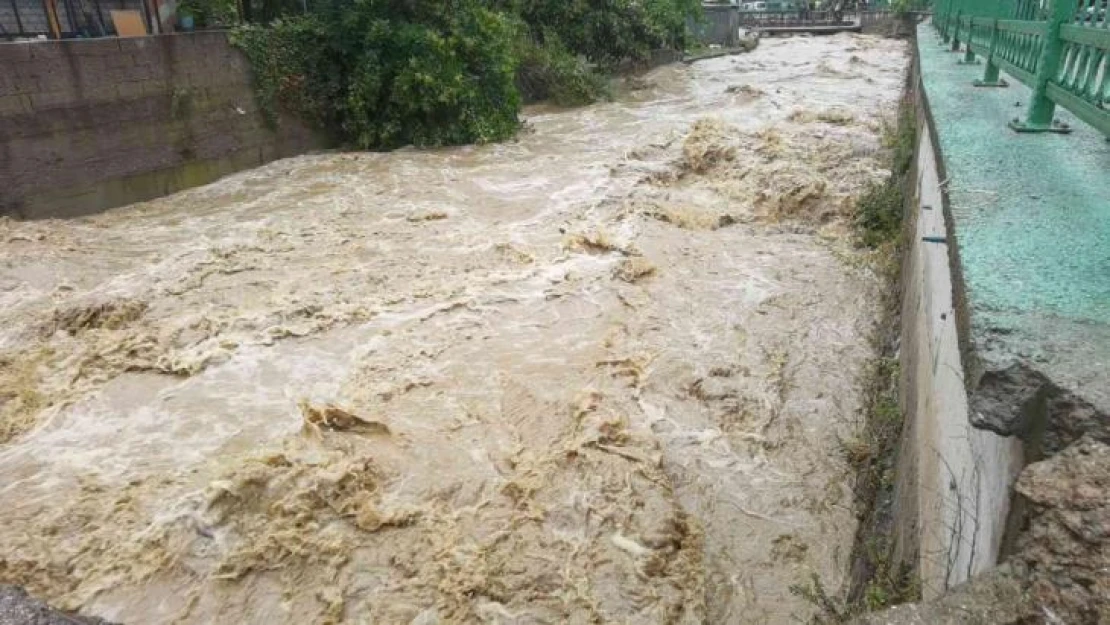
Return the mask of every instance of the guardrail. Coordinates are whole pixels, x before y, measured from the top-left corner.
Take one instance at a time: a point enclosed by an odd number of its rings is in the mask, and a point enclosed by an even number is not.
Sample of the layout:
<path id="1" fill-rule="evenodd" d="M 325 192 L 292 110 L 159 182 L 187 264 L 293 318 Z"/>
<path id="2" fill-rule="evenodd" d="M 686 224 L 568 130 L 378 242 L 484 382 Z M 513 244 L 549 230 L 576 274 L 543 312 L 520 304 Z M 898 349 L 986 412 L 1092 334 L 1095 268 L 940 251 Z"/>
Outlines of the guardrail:
<path id="1" fill-rule="evenodd" d="M 739 25 L 743 28 L 752 30 L 801 29 L 850 29 L 854 27 L 866 30 L 879 24 L 887 23 L 894 19 L 911 19 L 915 21 L 925 12 L 919 10 L 897 11 L 886 8 L 869 8 L 849 7 L 840 11 L 830 10 L 807 10 L 803 9 L 777 10 L 739 11 Z"/>
<path id="2" fill-rule="evenodd" d="M 955 50 L 965 49 L 963 63 L 975 63 L 977 54 L 985 60 L 984 76 L 974 84 L 981 87 L 1006 87 L 998 72 L 1002 70 L 1033 89 L 1026 119 L 1014 119 L 1009 126 L 1018 132 L 1069 132 L 1069 127 L 1054 121 L 1055 106 L 1062 106 L 1110 138 L 1110 0 L 938 0 L 934 24 L 944 43 Z"/>
<path id="3" fill-rule="evenodd" d="M 856 16 L 854 11 L 786 10 L 788 11 L 740 11 L 740 25 L 747 28 L 770 28 L 833 25 L 852 25 Z"/>

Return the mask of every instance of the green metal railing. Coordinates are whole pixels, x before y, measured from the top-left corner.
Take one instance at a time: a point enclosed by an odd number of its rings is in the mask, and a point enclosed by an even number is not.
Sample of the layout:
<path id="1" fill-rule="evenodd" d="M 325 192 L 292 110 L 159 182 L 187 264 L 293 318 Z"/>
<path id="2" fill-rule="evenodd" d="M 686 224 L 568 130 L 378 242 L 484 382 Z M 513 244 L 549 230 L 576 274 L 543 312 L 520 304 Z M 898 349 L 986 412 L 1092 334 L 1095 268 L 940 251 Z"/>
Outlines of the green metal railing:
<path id="1" fill-rule="evenodd" d="M 937 0 L 934 24 L 944 43 L 956 51 L 964 49 L 963 63 L 976 63 L 977 54 L 985 60 L 984 76 L 974 84 L 983 87 L 999 87 L 1007 85 L 998 75 L 1001 69 L 1028 86 L 1033 92 L 1025 119 L 1011 122 L 1010 127 L 1021 132 L 1068 132 L 1068 127 L 1054 121 L 1055 106 L 1062 106 L 1110 138 L 1110 0 Z"/>

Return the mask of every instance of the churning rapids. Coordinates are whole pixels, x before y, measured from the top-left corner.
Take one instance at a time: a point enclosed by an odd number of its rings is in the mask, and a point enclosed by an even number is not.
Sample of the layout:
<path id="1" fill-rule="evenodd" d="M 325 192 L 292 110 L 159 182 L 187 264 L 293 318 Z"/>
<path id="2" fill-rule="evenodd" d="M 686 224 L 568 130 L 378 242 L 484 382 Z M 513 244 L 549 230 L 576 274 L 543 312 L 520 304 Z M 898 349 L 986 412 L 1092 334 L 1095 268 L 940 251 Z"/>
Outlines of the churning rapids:
<path id="1" fill-rule="evenodd" d="M 751 54 L 669 66 L 623 81 L 615 101 L 574 110 L 528 109 L 526 132 L 506 144 L 395 153 L 327 153 L 284 160 L 189 191 L 86 218 L 0 224 L 0 579 L 65 608 L 123 623 L 781 623 L 815 610 L 788 588 L 817 574 L 830 592 L 844 588 L 855 525 L 851 478 L 841 447 L 862 426 L 862 372 L 875 354 L 872 342 L 881 286 L 866 253 L 852 247 L 849 214 L 863 186 L 886 177 L 881 128 L 894 120 L 907 60 L 904 42 L 848 34 L 765 41 Z"/>

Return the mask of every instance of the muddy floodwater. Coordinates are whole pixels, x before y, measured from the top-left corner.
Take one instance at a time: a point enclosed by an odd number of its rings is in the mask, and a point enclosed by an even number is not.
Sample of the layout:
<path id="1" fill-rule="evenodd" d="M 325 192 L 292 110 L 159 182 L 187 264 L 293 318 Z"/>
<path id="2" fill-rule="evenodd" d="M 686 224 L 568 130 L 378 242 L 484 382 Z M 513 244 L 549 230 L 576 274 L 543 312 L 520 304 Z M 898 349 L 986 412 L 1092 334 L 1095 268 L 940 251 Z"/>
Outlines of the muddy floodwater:
<path id="1" fill-rule="evenodd" d="M 0 578 L 60 607 L 125 623 L 780 623 L 812 614 L 814 607 L 788 589 L 816 574 L 830 593 L 843 591 L 856 522 L 851 482 L 841 443 L 860 431 L 863 373 L 875 354 L 872 342 L 882 284 L 867 253 L 852 247 L 849 214 L 862 187 L 887 175 L 881 128 L 895 117 L 907 56 L 904 42 L 848 34 L 831 37 L 765 40 L 750 54 L 663 67 L 622 82 L 614 101 L 575 110 L 528 109 L 526 133 L 503 144 L 424 151 L 319 154 L 284 160 L 191 191 L 81 219 L 0 224 Z"/>

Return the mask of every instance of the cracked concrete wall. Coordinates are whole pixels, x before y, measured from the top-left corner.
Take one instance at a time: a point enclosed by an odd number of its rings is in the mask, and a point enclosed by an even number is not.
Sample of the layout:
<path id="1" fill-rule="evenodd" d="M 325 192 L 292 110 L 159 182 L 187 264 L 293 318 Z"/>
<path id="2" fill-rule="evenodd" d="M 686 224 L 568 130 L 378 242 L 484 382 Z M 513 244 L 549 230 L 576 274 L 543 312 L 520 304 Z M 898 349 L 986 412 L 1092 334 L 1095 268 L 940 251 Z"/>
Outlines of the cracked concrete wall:
<path id="1" fill-rule="evenodd" d="M 995 565 L 1005 532 L 1012 484 L 1023 465 L 1021 441 L 972 427 L 960 349 L 956 290 L 958 275 L 948 248 L 952 234 L 947 221 L 938 159 L 928 118 L 927 103 L 915 69 L 918 127 L 915 186 L 907 214 L 908 247 L 904 261 L 901 353 L 902 410 L 905 420 L 895 487 L 895 558 L 912 565 L 920 575 L 923 597 L 929 599 Z"/>

